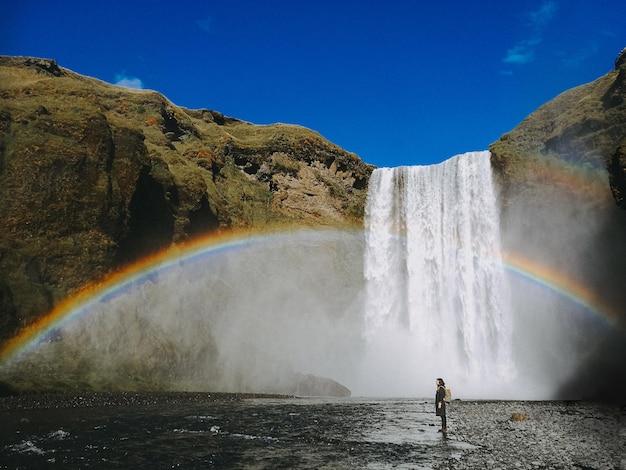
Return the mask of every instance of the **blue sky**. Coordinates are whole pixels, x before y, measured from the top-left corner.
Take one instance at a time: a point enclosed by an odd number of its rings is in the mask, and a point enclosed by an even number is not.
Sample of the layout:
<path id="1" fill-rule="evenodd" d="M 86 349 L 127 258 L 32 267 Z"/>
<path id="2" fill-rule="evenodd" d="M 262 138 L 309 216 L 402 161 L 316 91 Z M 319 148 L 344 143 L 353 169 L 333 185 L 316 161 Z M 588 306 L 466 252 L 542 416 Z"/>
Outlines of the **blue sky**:
<path id="1" fill-rule="evenodd" d="M 286 0 L 140 2 L 112 0 L 105 2 L 25 0 L 5 4 L 0 20 L 0 54 L 55 58 L 62 67 L 109 82 L 157 90 L 176 104 L 192 109 L 207 108 L 256 124 L 287 123 L 310 127 L 331 141 L 377 167 L 437 163 L 462 152 L 485 149 L 542 104 L 569 88 L 587 83 L 609 72 L 619 51 L 626 46 L 626 2 L 619 0 L 442 1 Z"/>

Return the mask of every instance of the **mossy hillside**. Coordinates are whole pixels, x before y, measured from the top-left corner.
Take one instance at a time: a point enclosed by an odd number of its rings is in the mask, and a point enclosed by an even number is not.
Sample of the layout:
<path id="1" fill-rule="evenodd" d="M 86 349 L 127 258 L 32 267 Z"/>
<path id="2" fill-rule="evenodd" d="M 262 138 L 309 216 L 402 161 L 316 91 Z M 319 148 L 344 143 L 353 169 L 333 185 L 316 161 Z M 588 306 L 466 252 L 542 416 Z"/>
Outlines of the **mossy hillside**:
<path id="1" fill-rule="evenodd" d="M 47 311 L 72 292 L 141 257 L 195 237 L 226 230 L 273 230 L 290 226 L 360 227 L 368 178 L 374 168 L 310 130 L 298 126 L 281 124 L 257 126 L 206 109 L 190 110 L 176 106 L 156 91 L 124 89 L 61 68 L 53 60 L 18 57 L 0 57 L 0 215 L 4 223 L 0 238 L 0 335 L 5 337 Z"/>
<path id="2" fill-rule="evenodd" d="M 512 197 L 519 192 L 534 192 L 538 199 L 545 199 L 546 193 L 554 188 L 554 184 L 546 184 L 546 175 L 555 173 L 556 166 L 561 173 L 585 173 L 577 180 L 590 179 L 601 185 L 608 186 L 608 178 L 623 170 L 621 166 L 612 164 L 616 151 L 626 134 L 626 61 L 620 59 L 620 53 L 614 70 L 592 82 L 566 91 L 533 112 L 516 127 L 491 145 L 492 162 L 502 180 L 506 195 Z M 614 186 L 613 191 L 621 191 Z"/>

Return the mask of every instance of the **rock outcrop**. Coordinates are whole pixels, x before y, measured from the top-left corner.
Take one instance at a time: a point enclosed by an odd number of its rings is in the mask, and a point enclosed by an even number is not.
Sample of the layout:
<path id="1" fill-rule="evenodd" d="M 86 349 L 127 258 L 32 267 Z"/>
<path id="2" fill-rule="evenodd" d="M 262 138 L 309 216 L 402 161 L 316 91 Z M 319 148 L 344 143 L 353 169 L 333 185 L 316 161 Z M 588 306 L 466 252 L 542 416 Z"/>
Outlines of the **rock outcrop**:
<path id="1" fill-rule="evenodd" d="M 257 126 L 206 109 L 192 110 L 177 107 L 157 92 L 116 87 L 62 68 L 54 60 L 19 57 L 0 57 L 0 304 L 0 340 L 10 337 L 17 329 L 29 324 L 78 288 L 148 254 L 208 233 L 234 229 L 269 229 L 276 226 L 297 225 L 348 227 L 361 225 L 368 178 L 374 168 L 308 129 L 284 124 Z"/>

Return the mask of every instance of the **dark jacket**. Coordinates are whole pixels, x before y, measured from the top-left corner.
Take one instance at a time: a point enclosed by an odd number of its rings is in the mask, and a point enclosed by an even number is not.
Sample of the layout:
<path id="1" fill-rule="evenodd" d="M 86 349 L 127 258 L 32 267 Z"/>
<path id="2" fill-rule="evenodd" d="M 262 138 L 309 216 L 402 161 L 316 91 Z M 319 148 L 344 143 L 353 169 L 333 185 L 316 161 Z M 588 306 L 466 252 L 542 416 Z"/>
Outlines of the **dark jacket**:
<path id="1" fill-rule="evenodd" d="M 445 392 L 445 387 L 440 385 L 437 389 L 435 399 L 436 416 L 445 416 L 446 412 L 446 403 L 444 402 Z M 439 403 L 441 403 L 441 408 L 439 408 Z"/>

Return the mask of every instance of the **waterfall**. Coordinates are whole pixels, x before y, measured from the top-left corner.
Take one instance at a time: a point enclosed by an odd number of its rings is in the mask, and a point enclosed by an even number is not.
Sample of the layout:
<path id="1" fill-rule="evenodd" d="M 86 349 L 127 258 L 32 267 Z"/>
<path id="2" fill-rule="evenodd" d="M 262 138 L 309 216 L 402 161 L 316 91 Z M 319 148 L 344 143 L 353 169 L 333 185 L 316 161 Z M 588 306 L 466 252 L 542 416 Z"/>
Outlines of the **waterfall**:
<path id="1" fill-rule="evenodd" d="M 436 377 L 443 376 L 447 382 L 463 387 L 464 395 L 488 396 L 494 393 L 492 380 L 485 380 L 489 376 L 498 376 L 505 385 L 514 375 L 511 353 L 512 324 L 507 285 L 500 257 L 500 242 L 497 194 L 492 178 L 489 151 L 462 154 L 437 165 L 376 169 L 371 177 L 365 216 L 366 240 L 364 271 L 366 286 L 365 313 L 365 336 L 371 353 L 366 360 L 381 366 L 372 368 L 380 379 L 380 387 L 387 380 L 398 380 L 398 370 L 404 370 L 398 389 L 413 396 L 422 390 L 429 396 Z M 397 364 L 398 369 L 383 364 Z M 372 393 L 384 393 L 382 388 Z"/>
<path id="2" fill-rule="evenodd" d="M 501 222 L 496 188 L 492 180 L 489 151 L 463 154 L 437 165 L 375 170 L 370 178 L 364 232 L 324 230 L 271 233 L 196 246 L 161 260 L 150 269 L 137 271 L 60 316 L 52 315 L 45 335 L 32 339 L 12 361 L 0 365 L 0 381 L 48 389 L 230 391 L 292 394 L 295 377 L 330 378 L 349 388 L 354 396 L 387 397 L 432 397 L 435 377 L 443 377 L 457 398 L 533 399 L 578 398 L 623 371 L 624 335 L 603 318 L 601 297 L 594 297 L 593 285 L 571 283 L 558 268 L 565 253 L 578 274 L 588 269 L 581 254 L 596 241 L 600 223 L 591 224 L 596 206 L 571 220 L 571 206 L 557 199 L 537 213 L 537 205 L 518 204 Z M 507 270 L 501 260 L 501 240 L 507 254 Z M 563 252 L 555 254 L 557 242 L 563 245 Z M 552 241 L 544 246 L 538 239 Z"/>

